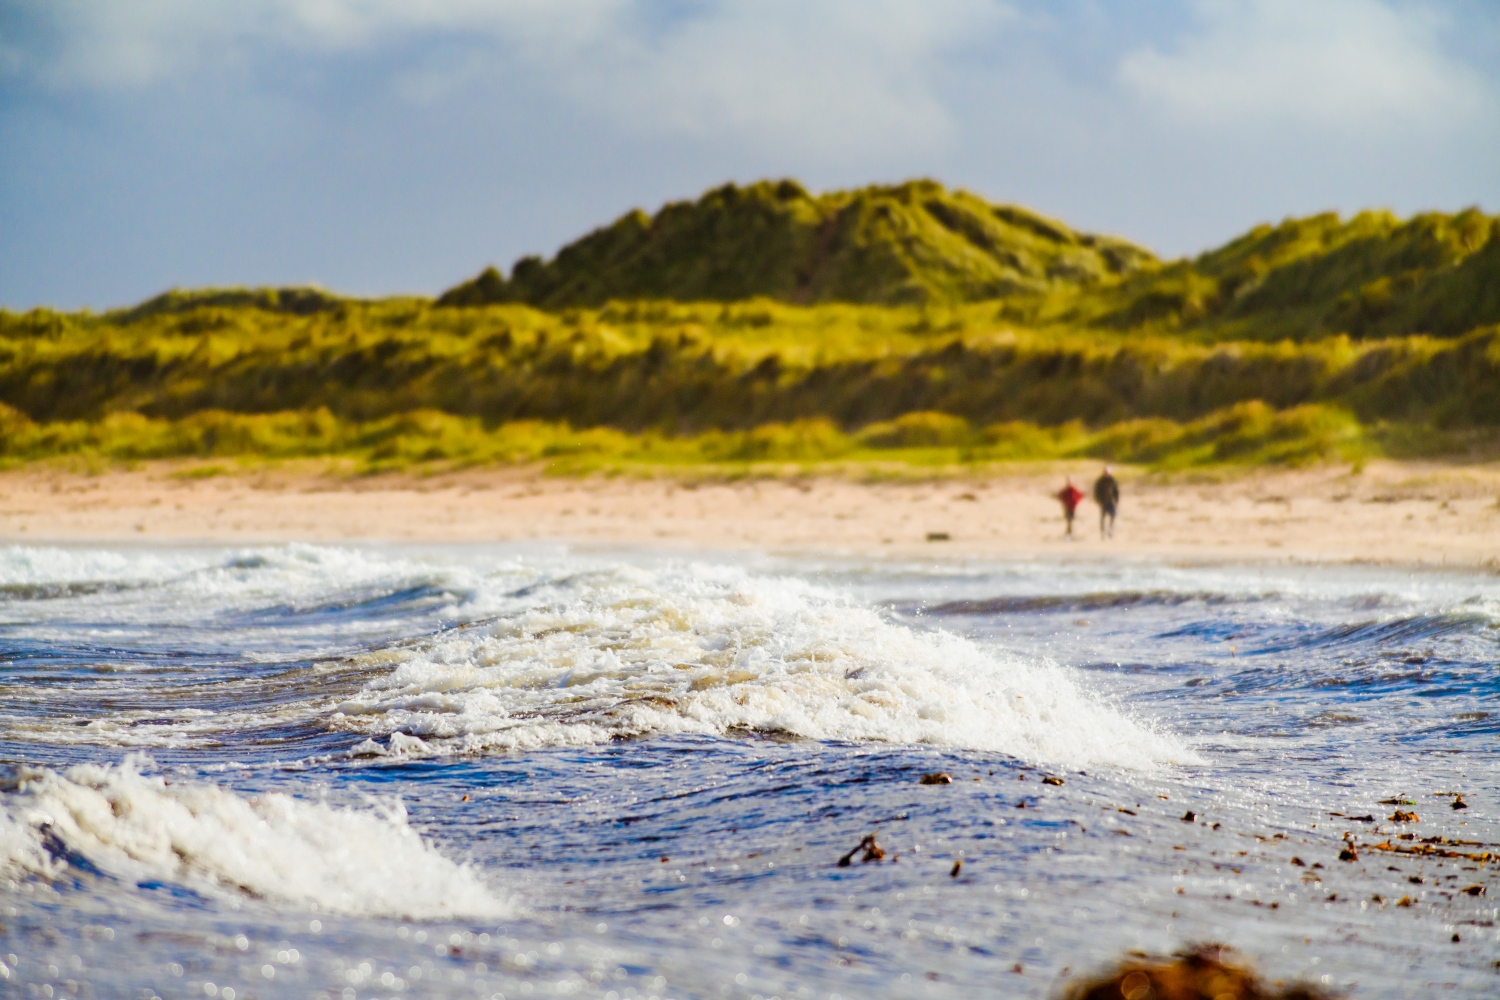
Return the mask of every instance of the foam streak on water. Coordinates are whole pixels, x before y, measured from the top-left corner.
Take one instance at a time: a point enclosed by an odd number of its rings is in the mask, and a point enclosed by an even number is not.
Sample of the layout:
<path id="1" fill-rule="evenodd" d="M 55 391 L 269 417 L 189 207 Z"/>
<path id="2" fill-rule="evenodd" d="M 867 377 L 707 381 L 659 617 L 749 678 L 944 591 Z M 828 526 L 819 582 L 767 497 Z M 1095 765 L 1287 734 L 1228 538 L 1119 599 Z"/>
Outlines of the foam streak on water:
<path id="1" fill-rule="evenodd" d="M 1345 569 L 1164 566 L 1152 563 L 912 565 L 681 558 L 540 548 L 286 547 L 247 550 L 10 548 L 0 560 L 0 987 L 51 996 L 746 997 L 1052 995 L 1061 970 L 1092 967 L 1125 951 L 1211 938 L 1235 942 L 1275 977 L 1301 977 L 1376 995 L 1491 996 L 1500 985 L 1496 866 L 1500 796 L 1500 599 L 1494 578 Z M 875 830 L 887 861 L 840 868 L 834 861 Z"/>

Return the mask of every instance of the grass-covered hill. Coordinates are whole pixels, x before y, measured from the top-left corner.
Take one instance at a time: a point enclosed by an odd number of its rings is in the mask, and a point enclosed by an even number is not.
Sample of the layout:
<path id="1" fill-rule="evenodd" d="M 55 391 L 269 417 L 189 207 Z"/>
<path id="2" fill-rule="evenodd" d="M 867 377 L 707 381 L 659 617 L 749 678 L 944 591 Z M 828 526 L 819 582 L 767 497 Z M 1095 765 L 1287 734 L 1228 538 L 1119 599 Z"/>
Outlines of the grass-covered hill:
<path id="1" fill-rule="evenodd" d="M 893 461 L 915 466 L 1083 455 L 1164 466 L 1440 454 L 1491 457 L 1500 453 L 1500 221 L 1476 211 L 1398 219 L 1383 213 L 1312 217 L 1259 228 L 1195 258 L 1164 263 L 1125 242 L 1080 234 L 1038 216 L 924 182 L 814 197 L 790 182 L 715 189 L 698 201 L 623 219 L 563 250 L 552 262 L 522 261 L 508 279 L 490 271 L 438 299 L 353 300 L 312 288 L 171 291 L 134 307 L 104 314 L 0 311 L 0 463 L 70 455 L 109 460 L 177 456 L 350 456 L 363 468 L 544 458 L 576 468 L 701 463 Z"/>
<path id="2" fill-rule="evenodd" d="M 1500 220 L 1472 209 L 1455 214 L 1429 213 L 1402 220 L 1386 212 L 1364 212 L 1346 220 L 1332 213 L 1259 226 L 1220 248 L 1137 275 L 1123 284 L 1065 304 L 1057 312 L 1075 322 L 1134 328 L 1172 329 L 1217 339 L 1300 340 L 1342 334 L 1358 339 L 1416 334 L 1455 336 L 1500 320 Z"/>
<path id="3" fill-rule="evenodd" d="M 651 217 L 638 210 L 564 247 L 551 261 L 524 257 L 507 278 L 492 268 L 443 294 L 442 305 L 521 303 L 547 308 L 600 306 L 611 300 L 739 301 L 758 296 L 789 303 L 948 304 L 995 301 L 1014 322 L 1179 332 L 1201 339 L 1299 340 L 1342 333 L 1357 338 L 1423 333 L 1450 337 L 1500 320 L 1500 220 L 1472 209 L 1455 214 L 1427 213 L 1405 221 L 1385 212 L 1363 212 L 1347 220 L 1330 213 L 1259 227 L 1195 258 L 1163 263 L 1145 249 L 1119 239 L 1082 233 L 1034 213 L 926 181 L 812 196 L 793 181 L 716 188 L 695 201 L 669 204 Z"/>
<path id="4" fill-rule="evenodd" d="M 969 302 L 1061 288 L 1080 289 L 1104 285 L 1158 263 L 1149 251 L 1119 239 L 1082 233 L 1020 207 L 994 204 L 927 180 L 813 196 L 793 180 L 739 186 L 731 184 L 709 191 L 696 201 L 669 204 L 652 216 L 636 210 L 566 246 L 549 262 L 528 256 L 515 264 L 508 279 L 492 268 L 441 296 L 440 304 L 469 305 L 514 302 L 543 307 L 600 306 L 611 300 L 737 301 L 760 296 L 800 304 L 834 302 L 877 304 Z"/>
<path id="5" fill-rule="evenodd" d="M 411 298 L 298 312 L 299 297 L 277 293 L 258 306 L 204 305 L 102 316 L 38 312 L 0 317 L 0 459 L 23 460 L 66 454 L 127 458 L 232 455 L 284 456 L 346 454 L 376 465 L 550 457 L 589 467 L 625 463 L 786 461 L 879 458 L 922 464 L 1083 455 L 1172 466 L 1231 461 L 1304 461 L 1386 454 L 1456 453 L 1493 447 L 1500 417 L 1500 326 L 1461 336 L 1207 344 L 1159 334 L 1016 327 L 999 319 L 992 304 L 950 307 L 788 306 L 762 300 L 736 304 L 631 303 L 558 312 L 508 305 L 454 309 Z"/>

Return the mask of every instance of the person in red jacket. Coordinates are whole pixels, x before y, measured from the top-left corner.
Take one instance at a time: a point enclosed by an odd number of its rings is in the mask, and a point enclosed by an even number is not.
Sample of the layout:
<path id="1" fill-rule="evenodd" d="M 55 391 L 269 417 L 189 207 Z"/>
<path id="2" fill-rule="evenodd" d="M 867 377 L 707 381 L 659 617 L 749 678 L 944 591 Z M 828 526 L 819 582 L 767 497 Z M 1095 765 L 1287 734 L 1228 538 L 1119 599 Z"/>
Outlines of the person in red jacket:
<path id="1" fill-rule="evenodd" d="M 1072 537 L 1075 515 L 1079 504 L 1084 499 L 1085 495 L 1073 482 L 1070 476 L 1064 488 L 1055 496 L 1061 503 L 1066 523 L 1066 537 Z"/>

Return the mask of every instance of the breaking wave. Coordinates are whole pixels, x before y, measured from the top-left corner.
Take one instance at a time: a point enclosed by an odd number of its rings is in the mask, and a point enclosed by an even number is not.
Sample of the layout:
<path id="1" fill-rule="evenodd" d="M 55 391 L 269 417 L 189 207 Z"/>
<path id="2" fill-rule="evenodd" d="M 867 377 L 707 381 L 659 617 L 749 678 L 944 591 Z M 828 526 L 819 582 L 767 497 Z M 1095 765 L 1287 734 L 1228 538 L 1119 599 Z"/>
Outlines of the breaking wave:
<path id="1" fill-rule="evenodd" d="M 953 634 L 910 629 L 802 581 L 754 576 L 730 567 L 694 566 L 657 572 L 623 567 L 543 582 L 512 594 L 512 606 L 491 620 L 447 632 L 417 645 L 378 651 L 358 660 L 366 668 L 389 667 L 337 707 L 332 725 L 371 736 L 354 752 L 379 755 L 567 745 L 667 733 L 727 734 L 737 730 L 785 733 L 814 739 L 924 743 L 1003 752 L 1022 759 L 1072 766 L 1103 764 L 1140 767 L 1193 757 L 1184 746 L 1086 695 L 1062 668 L 990 651 Z"/>
<path id="2" fill-rule="evenodd" d="M 325 912 L 420 919 L 508 914 L 513 908 L 489 892 L 470 868 L 444 858 L 407 825 L 404 809 L 394 803 L 368 810 L 341 809 L 276 793 L 243 797 L 206 783 L 168 783 L 164 778 L 142 775 L 134 759 L 117 766 L 79 765 L 62 772 L 23 766 L 0 779 L 0 870 L 13 877 L 38 876 L 49 879 L 89 874 L 147 885 L 167 883 L 202 893 L 247 895 Z"/>

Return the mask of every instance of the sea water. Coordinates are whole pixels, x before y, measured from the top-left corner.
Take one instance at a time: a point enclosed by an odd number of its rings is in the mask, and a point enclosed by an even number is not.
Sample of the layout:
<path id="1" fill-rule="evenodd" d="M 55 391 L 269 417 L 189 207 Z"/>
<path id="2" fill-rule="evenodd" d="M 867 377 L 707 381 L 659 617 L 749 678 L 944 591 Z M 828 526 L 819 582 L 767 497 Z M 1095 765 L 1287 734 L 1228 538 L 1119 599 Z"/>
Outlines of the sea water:
<path id="1" fill-rule="evenodd" d="M 1500 587 L 1492 576 L 1370 568 L 1074 560 L 914 563 L 513 547 L 292 547 L 244 549 L 9 547 L 0 564 L 0 995 L 36 997 L 402 997 L 803 998 L 1045 996 L 1133 950 L 1160 953 L 1204 940 L 1228 943 L 1266 975 L 1369 996 L 1499 995 Z M 855 849 L 873 833 L 884 858 Z"/>

